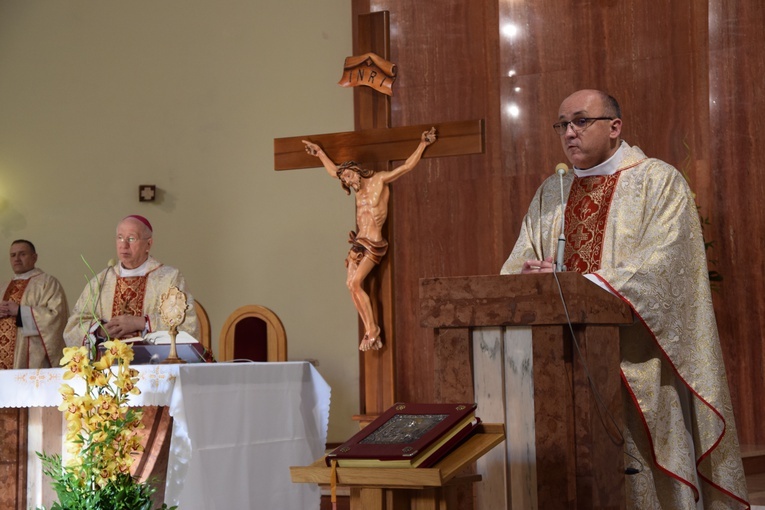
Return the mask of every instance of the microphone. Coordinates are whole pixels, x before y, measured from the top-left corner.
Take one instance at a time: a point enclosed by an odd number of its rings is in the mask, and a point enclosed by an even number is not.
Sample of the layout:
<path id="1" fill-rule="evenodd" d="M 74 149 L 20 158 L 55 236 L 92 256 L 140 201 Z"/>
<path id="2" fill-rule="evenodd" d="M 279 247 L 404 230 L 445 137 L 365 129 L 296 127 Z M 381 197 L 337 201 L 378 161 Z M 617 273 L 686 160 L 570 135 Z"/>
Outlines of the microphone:
<path id="1" fill-rule="evenodd" d="M 98 331 L 106 321 L 105 321 L 99 317 L 101 311 L 101 296 L 103 287 L 109 271 L 116 265 L 116 261 L 114 259 L 110 259 L 107 263 L 107 268 L 104 272 L 103 276 L 99 282 L 95 301 L 92 305 L 91 310 L 94 322 L 89 329 L 86 337 L 83 343 L 87 345 L 90 359 L 95 359 L 95 350 L 99 344 Z"/>
<path id="2" fill-rule="evenodd" d="M 94 310 L 97 306 L 100 310 L 101 304 L 100 300 L 103 287 L 106 279 L 108 275 L 109 270 L 116 266 L 116 260 L 112 258 L 107 263 L 107 269 L 104 273 L 103 277 L 99 284 L 95 307 L 94 306 Z"/>
<path id="3" fill-rule="evenodd" d="M 568 166 L 564 163 L 560 163 L 556 166 L 555 171 L 559 177 L 560 183 L 560 187 L 561 201 L 560 205 L 561 211 L 561 230 L 558 239 L 555 267 L 555 272 L 559 272 L 566 271 L 563 261 L 564 259 L 565 241 L 565 206 L 566 206 L 563 187 L 563 177 L 569 171 Z"/>

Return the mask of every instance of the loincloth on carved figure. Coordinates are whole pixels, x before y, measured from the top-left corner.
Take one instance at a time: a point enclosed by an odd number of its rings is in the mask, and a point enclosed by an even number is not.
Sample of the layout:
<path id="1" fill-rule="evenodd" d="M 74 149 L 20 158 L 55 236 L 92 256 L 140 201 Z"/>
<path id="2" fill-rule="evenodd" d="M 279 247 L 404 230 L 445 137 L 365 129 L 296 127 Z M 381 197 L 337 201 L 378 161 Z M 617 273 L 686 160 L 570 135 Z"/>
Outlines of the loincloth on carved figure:
<path id="1" fill-rule="evenodd" d="M 351 260 L 357 264 L 366 256 L 376 264 L 379 264 L 387 252 L 388 248 L 388 242 L 383 239 L 379 241 L 373 241 L 364 237 L 358 237 L 356 231 L 350 231 L 348 241 L 352 246 L 349 251 L 346 261 L 346 267 Z"/>

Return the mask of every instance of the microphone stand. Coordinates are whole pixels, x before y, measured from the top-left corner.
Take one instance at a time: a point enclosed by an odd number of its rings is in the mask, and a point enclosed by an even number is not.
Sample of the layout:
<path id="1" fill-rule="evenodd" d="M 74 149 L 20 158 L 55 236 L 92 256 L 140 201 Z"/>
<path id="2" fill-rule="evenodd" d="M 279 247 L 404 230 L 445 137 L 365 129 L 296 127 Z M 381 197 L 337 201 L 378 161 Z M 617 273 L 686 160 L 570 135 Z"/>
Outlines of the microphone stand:
<path id="1" fill-rule="evenodd" d="M 567 270 L 564 264 L 564 254 L 566 241 L 565 234 L 565 209 L 566 205 L 564 197 L 563 182 L 563 177 L 568 170 L 568 167 L 562 163 L 556 166 L 556 172 L 559 176 L 561 201 L 560 207 L 561 213 L 561 227 L 560 234 L 558 238 L 555 263 L 554 268 L 555 272 L 563 272 Z"/>

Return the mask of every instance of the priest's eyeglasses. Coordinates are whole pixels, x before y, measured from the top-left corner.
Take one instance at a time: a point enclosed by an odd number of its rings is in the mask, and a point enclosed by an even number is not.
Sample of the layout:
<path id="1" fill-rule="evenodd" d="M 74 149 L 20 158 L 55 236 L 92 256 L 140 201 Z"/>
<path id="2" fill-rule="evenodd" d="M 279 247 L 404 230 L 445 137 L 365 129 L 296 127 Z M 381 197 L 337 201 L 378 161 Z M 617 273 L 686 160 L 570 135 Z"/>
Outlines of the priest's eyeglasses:
<path id="1" fill-rule="evenodd" d="M 570 121 L 564 121 L 553 124 L 553 128 L 559 136 L 563 136 L 566 134 L 569 124 L 575 133 L 581 133 L 596 121 L 601 120 L 614 120 L 614 117 L 576 117 Z"/>
<path id="2" fill-rule="evenodd" d="M 125 237 L 121 236 L 123 235 L 117 235 L 115 240 L 119 243 L 127 242 L 129 244 L 133 244 L 140 240 L 139 238 L 133 236 Z"/>

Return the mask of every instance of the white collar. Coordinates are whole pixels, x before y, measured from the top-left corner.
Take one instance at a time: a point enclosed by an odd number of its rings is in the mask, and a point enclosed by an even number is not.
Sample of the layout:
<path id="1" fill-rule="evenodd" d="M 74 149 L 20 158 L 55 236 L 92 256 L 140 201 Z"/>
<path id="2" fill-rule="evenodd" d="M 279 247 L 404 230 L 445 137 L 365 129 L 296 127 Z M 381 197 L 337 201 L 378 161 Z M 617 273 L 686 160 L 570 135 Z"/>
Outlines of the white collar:
<path id="1" fill-rule="evenodd" d="M 31 278 L 37 272 L 37 268 L 32 268 L 32 269 L 24 273 L 20 274 L 14 274 L 13 280 L 25 280 Z"/>
<path id="2" fill-rule="evenodd" d="M 138 267 L 133 269 L 128 269 L 123 266 L 120 261 L 119 268 L 119 273 L 121 277 L 128 277 L 143 276 L 147 273 L 147 269 L 150 259 L 148 259 Z"/>
<path id="3" fill-rule="evenodd" d="M 623 157 L 624 148 L 628 146 L 623 140 L 616 152 L 607 160 L 600 164 L 585 170 L 580 169 L 576 167 L 573 168 L 577 177 L 597 176 L 606 175 L 613 175 L 619 170 Z"/>

